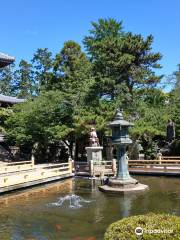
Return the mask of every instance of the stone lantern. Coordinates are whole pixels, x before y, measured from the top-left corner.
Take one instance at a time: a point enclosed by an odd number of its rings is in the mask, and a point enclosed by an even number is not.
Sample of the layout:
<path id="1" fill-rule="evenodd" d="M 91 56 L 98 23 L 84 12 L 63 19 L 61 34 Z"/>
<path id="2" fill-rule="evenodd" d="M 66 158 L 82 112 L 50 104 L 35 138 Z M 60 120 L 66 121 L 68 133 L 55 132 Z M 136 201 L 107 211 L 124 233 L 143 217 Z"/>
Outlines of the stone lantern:
<path id="1" fill-rule="evenodd" d="M 126 149 L 128 145 L 132 143 L 132 141 L 129 137 L 128 131 L 130 127 L 135 125 L 125 120 L 124 119 L 122 113 L 118 109 L 114 120 L 108 125 L 112 130 L 112 144 L 116 147 L 117 157 L 117 174 L 115 178 L 110 178 L 109 181 L 108 185 L 104 185 L 99 187 L 100 190 L 106 192 L 118 192 L 139 191 L 144 190 L 148 188 L 148 186 L 138 183 L 138 181 L 130 176 L 128 168 L 128 162 L 126 154 Z"/>
<path id="2" fill-rule="evenodd" d="M 123 117 L 122 113 L 118 110 L 114 120 L 109 125 L 109 126 L 112 130 L 112 144 L 116 146 L 117 152 L 118 167 L 117 174 L 117 178 L 119 179 L 126 180 L 130 179 L 130 175 L 129 175 L 127 158 L 126 153 L 126 149 L 128 145 L 132 143 L 132 141 L 129 137 L 128 131 L 129 127 L 133 126 L 133 124 L 123 119 Z"/>

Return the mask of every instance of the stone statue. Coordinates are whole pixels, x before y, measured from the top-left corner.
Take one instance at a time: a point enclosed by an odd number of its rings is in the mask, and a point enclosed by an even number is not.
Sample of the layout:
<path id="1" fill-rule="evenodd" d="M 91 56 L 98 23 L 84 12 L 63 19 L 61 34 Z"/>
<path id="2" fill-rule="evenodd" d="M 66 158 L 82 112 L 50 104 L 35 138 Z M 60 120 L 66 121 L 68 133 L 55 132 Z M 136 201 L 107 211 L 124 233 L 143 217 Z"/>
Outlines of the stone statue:
<path id="1" fill-rule="evenodd" d="M 169 143 L 173 141 L 175 138 L 175 126 L 174 122 L 170 119 L 168 120 L 167 129 L 167 140 Z"/>
<path id="2" fill-rule="evenodd" d="M 90 137 L 89 138 L 90 146 L 99 146 L 99 140 L 97 136 L 97 134 L 95 128 L 92 127 L 90 131 L 90 135 L 89 133 Z"/>

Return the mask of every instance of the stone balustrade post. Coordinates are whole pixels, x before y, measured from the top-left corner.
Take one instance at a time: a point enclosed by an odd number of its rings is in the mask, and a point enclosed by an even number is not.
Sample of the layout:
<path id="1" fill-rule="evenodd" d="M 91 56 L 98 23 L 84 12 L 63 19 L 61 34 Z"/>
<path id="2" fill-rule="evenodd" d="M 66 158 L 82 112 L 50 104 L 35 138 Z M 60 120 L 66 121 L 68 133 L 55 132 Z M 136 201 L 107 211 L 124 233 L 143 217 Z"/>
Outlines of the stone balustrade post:
<path id="1" fill-rule="evenodd" d="M 94 176 L 94 165 L 93 160 L 90 160 L 89 163 L 90 175 L 93 176 Z"/>
<path id="2" fill-rule="evenodd" d="M 33 166 L 35 165 L 35 158 L 33 153 L 31 156 L 32 167 Z"/>
<path id="3" fill-rule="evenodd" d="M 162 158 L 162 153 L 158 153 L 157 156 L 158 161 L 159 159 L 159 164 L 163 163 L 161 162 Z"/>
<path id="4" fill-rule="evenodd" d="M 112 159 L 112 171 L 115 177 L 117 171 L 116 164 L 116 159 Z"/>
<path id="5" fill-rule="evenodd" d="M 69 166 L 69 170 L 71 174 L 73 171 L 73 161 L 70 157 L 68 160 Z"/>
<path id="6" fill-rule="evenodd" d="M 75 166 L 74 161 L 75 160 L 71 159 L 72 163 L 72 170 L 74 173 L 75 170 Z"/>

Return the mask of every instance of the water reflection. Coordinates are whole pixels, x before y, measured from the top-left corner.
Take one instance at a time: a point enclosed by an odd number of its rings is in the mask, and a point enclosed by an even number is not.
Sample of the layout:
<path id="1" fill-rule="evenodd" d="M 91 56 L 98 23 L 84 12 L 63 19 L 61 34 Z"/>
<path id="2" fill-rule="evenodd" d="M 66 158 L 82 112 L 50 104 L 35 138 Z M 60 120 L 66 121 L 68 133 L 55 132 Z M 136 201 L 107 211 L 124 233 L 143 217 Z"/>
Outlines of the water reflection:
<path id="1" fill-rule="evenodd" d="M 122 217 L 126 217 L 130 215 L 132 203 L 133 201 L 136 197 L 136 195 L 134 194 L 124 194 L 122 197 L 122 201 L 120 202 L 121 212 Z"/>
<path id="2" fill-rule="evenodd" d="M 108 195 L 99 191 L 98 186 L 101 182 L 83 179 L 68 180 L 62 183 L 57 183 L 38 188 L 32 190 L 19 193 L 19 196 L 12 195 L 0 200 L 0 240 L 27 240 L 31 239 L 36 240 L 57 240 L 61 239 L 66 240 L 77 239 L 86 240 L 91 237 L 94 240 L 103 239 L 103 235 L 107 226 L 111 223 L 124 217 L 131 215 L 141 214 L 149 212 L 163 212 L 180 215 L 180 206 L 179 202 L 180 196 L 180 190 L 179 179 L 174 178 L 152 177 L 136 177 L 143 183 L 149 185 L 150 190 L 140 194 L 134 193 L 123 195 Z"/>

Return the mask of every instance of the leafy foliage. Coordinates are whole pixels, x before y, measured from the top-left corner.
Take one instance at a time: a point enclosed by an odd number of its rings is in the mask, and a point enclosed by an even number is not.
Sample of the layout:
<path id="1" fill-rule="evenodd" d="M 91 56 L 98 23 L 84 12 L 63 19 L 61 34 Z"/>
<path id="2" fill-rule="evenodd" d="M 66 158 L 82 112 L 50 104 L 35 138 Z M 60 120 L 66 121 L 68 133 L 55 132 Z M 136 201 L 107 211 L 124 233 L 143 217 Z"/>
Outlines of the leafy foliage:
<path id="1" fill-rule="evenodd" d="M 8 133 L 7 137 L 11 140 L 15 139 L 15 140 L 18 145 L 22 145 L 29 144 L 32 148 L 35 143 L 37 143 L 44 147 L 61 140 L 64 140 L 73 130 L 73 108 L 70 102 L 62 95 L 58 92 L 52 91 L 54 92 L 49 91 L 49 92 L 43 94 L 39 97 L 25 103 L 17 105 L 13 108 L 14 112 L 12 116 L 7 120 Z"/>
<path id="2" fill-rule="evenodd" d="M 161 78 L 156 76 L 152 69 L 155 68 L 161 68 L 157 61 L 161 59 L 161 53 L 152 53 L 151 50 L 152 49 L 151 45 L 153 41 L 153 37 L 150 35 L 145 39 L 140 35 L 135 35 L 130 32 L 126 33 L 122 31 L 122 22 L 118 22 L 113 19 L 101 19 L 96 23 L 92 22 L 92 30 L 90 30 L 90 35 L 85 37 L 84 42 L 86 48 L 93 64 L 94 73 L 96 77 L 97 87 L 98 92 L 101 96 L 106 95 L 110 96 L 112 100 L 120 94 L 119 90 L 123 87 L 128 89 L 124 90 L 128 92 L 132 95 L 135 87 L 143 86 L 145 84 L 155 84 L 159 82 Z"/>
<path id="3" fill-rule="evenodd" d="M 159 214 L 149 213 L 151 214 L 143 215 L 133 216 L 125 218 L 110 225 L 105 234 L 104 239 L 105 240 L 130 239 L 134 240 L 138 239 L 151 240 L 155 240 L 162 239 L 160 240 L 180 239 L 180 217 L 176 216 L 169 215 L 163 214 Z M 135 234 L 135 230 L 137 227 L 141 227 L 144 231 L 142 236 L 138 236 Z M 172 230 L 168 233 L 160 233 L 152 234 L 151 232 L 157 230 Z"/>
<path id="4" fill-rule="evenodd" d="M 12 68 L 1 70 L 0 75 L 1 79 L 0 88 L 4 94 L 14 95 L 28 99 L 25 103 L 15 106 L 12 113 L 3 129 L 7 131 L 9 141 L 22 147 L 26 145 L 31 150 L 36 142 L 41 153 L 47 154 L 46 149 L 55 149 L 66 145 L 71 153 L 74 144 L 78 145 L 80 138 L 84 145 L 90 126 L 95 125 L 101 142 L 104 136 L 109 135 L 107 124 L 113 117 L 115 110 L 120 107 L 124 109 L 125 116 L 136 124 L 131 133 L 132 138 L 142 141 L 147 158 L 152 158 L 155 150 L 154 138 L 159 136 L 165 139 L 167 119 L 171 118 L 175 121 L 177 134 L 178 136 L 180 131 L 179 104 L 179 70 L 175 74 L 177 81 L 175 88 L 168 95 L 156 87 L 162 76 L 157 76 L 155 70 L 161 67 L 159 63 L 161 57 L 161 53 L 153 53 L 152 48 L 153 38 L 151 35 L 145 38 L 142 35 L 124 31 L 122 24 L 114 19 L 99 19 L 99 22 L 93 22 L 88 36 L 85 37 L 83 42 L 86 50 L 86 53 L 81 50 L 81 46 L 72 40 L 65 42 L 63 46 L 55 56 L 46 48 L 38 48 L 30 62 L 23 60 L 19 63 L 19 67 L 15 72 Z M 3 122 L 7 120 L 2 117 Z"/>
<path id="5" fill-rule="evenodd" d="M 171 92 L 170 94 L 171 96 L 169 104 L 170 106 L 170 110 L 172 118 L 175 123 L 176 127 L 176 135 L 179 139 L 180 135 L 180 69 L 174 73 L 176 78 L 176 83 L 174 88 Z"/>
<path id="6" fill-rule="evenodd" d="M 0 69 L 0 93 L 6 95 L 12 95 L 13 97 L 14 93 L 14 73 L 13 71 L 15 66 L 16 65 L 12 64 L 11 65 L 4 68 Z"/>
<path id="7" fill-rule="evenodd" d="M 41 91 L 48 90 L 49 88 L 50 83 L 48 82 L 51 82 L 51 78 L 53 78 L 52 72 L 53 64 L 52 53 L 46 48 L 39 48 L 34 55 L 32 60 L 32 64 L 34 69 L 34 73 L 35 87 L 34 91 L 36 95 L 39 95 Z"/>
<path id="8" fill-rule="evenodd" d="M 32 65 L 27 62 L 28 61 L 22 60 L 21 60 L 19 65 L 19 69 L 15 71 L 16 81 L 16 92 L 19 98 L 24 98 L 24 99 L 29 97 L 33 95 L 34 89 L 34 80 L 33 76 Z"/>
<path id="9" fill-rule="evenodd" d="M 68 94 L 72 95 L 77 96 L 77 100 L 81 98 L 81 95 L 83 95 L 83 91 L 86 92 L 86 87 L 90 84 L 91 80 L 91 67 L 90 63 L 85 54 L 81 50 L 81 48 L 79 44 L 73 41 L 67 41 L 69 42 L 65 42 L 63 47 L 59 54 L 56 55 L 56 58 L 54 64 L 54 68 L 56 75 L 56 77 L 58 82 L 59 83 L 55 84 L 55 87 Z M 54 87 L 54 84 L 52 82 L 51 87 Z"/>
<path id="10" fill-rule="evenodd" d="M 4 134 L 6 133 L 6 128 L 5 124 L 6 120 L 10 117 L 13 112 L 11 108 L 0 108 L 0 132 Z"/>

